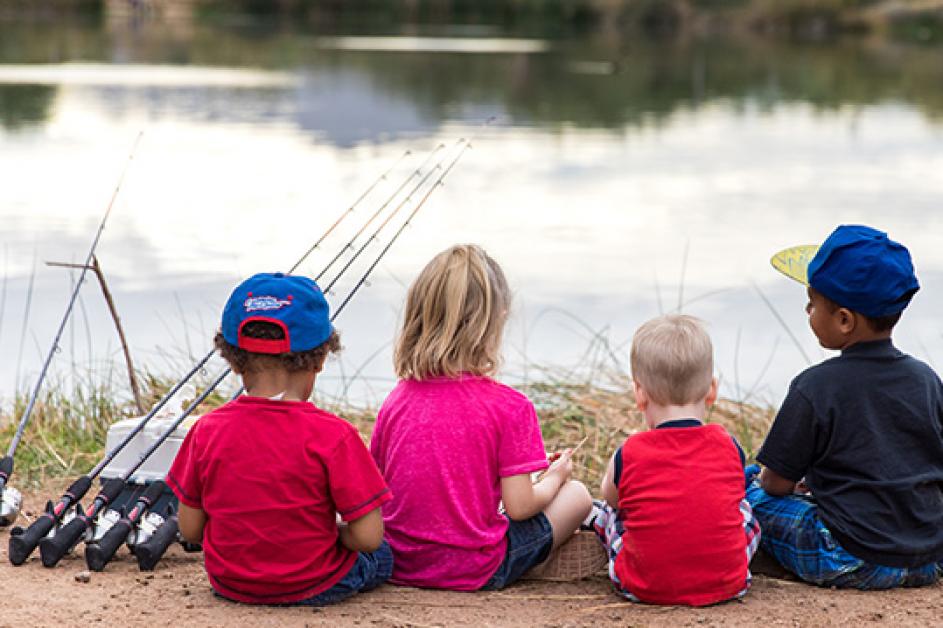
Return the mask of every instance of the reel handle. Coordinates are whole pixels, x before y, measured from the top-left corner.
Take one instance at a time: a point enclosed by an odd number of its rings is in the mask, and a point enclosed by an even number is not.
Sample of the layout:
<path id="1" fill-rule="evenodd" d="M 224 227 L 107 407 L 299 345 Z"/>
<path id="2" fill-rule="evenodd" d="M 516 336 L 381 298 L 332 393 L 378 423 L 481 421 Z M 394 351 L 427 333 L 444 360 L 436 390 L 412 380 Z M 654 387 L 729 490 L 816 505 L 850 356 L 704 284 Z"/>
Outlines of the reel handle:
<path id="1" fill-rule="evenodd" d="M 76 517 L 57 531 L 53 537 L 41 540 L 39 544 L 42 562 L 45 567 L 50 568 L 56 566 L 61 559 L 79 542 L 90 524 L 86 515 Z"/>
<path id="2" fill-rule="evenodd" d="M 108 562 L 112 559 L 120 546 L 127 538 L 132 528 L 131 522 L 126 518 L 122 518 L 107 531 L 98 542 L 86 544 L 84 555 L 88 569 L 98 572 L 103 571 Z"/>
<path id="3" fill-rule="evenodd" d="M 16 566 L 23 564 L 30 556 L 42 539 L 46 537 L 56 524 L 56 517 L 50 513 L 44 513 L 25 529 L 21 527 L 14 527 L 11 531 L 8 548 L 8 556 L 11 563 Z"/>
<path id="4" fill-rule="evenodd" d="M 172 515 L 165 520 L 148 540 L 135 546 L 133 551 L 138 560 L 140 571 L 152 571 L 172 543 L 176 541 L 179 527 L 177 515 Z"/>

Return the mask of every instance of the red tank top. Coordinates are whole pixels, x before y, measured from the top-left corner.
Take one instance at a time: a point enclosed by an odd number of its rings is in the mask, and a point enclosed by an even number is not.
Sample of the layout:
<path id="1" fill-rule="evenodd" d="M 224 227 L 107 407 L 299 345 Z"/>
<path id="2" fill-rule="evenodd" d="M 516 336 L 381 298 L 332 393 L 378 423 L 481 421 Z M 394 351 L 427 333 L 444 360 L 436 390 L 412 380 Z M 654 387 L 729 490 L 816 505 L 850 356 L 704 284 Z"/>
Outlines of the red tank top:
<path id="1" fill-rule="evenodd" d="M 705 426 L 652 430 L 631 436 L 622 447 L 622 471 L 619 483 L 619 516 L 624 526 L 623 547 L 616 560 L 615 570 L 624 588 L 646 603 L 708 605 L 732 598 L 745 588 L 747 573 L 746 539 L 740 505 L 745 493 L 743 471 L 738 452 L 730 436 L 722 426 L 712 424 Z"/>

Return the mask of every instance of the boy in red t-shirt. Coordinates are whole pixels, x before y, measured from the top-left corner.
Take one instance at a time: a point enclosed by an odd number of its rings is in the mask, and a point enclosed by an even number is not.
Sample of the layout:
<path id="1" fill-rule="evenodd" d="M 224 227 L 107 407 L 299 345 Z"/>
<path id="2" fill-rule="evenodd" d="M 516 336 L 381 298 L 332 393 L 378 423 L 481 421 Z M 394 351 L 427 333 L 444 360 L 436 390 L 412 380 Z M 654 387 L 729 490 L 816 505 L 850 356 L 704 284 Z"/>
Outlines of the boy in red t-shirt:
<path id="1" fill-rule="evenodd" d="M 222 356 L 243 379 L 246 394 L 202 417 L 188 432 L 166 479 L 180 501 L 179 526 L 185 540 L 203 545 L 206 570 L 213 590 L 222 597 L 250 604 L 326 605 L 377 586 L 392 575 L 392 551 L 384 541 L 380 506 L 392 496 L 354 426 L 306 401 L 328 354 L 340 350 L 339 338 L 330 322 L 327 303 L 319 287 L 309 278 L 279 274 L 257 274 L 236 287 L 223 312 L 222 327 L 215 340 Z"/>
<path id="2" fill-rule="evenodd" d="M 708 605 L 744 595 L 750 586 L 749 562 L 759 542 L 759 527 L 745 498 L 744 455 L 736 441 L 719 425 L 702 423 L 717 394 L 717 383 L 713 376 L 712 344 L 700 321 L 690 316 L 668 315 L 648 321 L 637 330 L 631 347 L 631 365 L 636 405 L 645 416 L 649 430 L 629 436 L 610 462 L 600 490 L 605 500 L 594 526 L 609 552 L 609 574 L 618 591 L 630 600 L 658 604 Z"/>

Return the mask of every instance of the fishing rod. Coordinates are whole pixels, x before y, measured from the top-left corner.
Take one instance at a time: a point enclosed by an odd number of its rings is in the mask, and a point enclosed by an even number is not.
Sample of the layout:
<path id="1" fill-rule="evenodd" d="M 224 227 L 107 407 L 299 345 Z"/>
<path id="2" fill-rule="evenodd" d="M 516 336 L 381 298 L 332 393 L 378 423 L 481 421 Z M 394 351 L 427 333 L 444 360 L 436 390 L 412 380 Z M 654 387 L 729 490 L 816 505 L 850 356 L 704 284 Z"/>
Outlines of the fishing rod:
<path id="1" fill-rule="evenodd" d="M 442 186 L 445 178 L 471 144 L 462 138 L 457 144 L 461 147 L 456 155 L 387 243 L 350 291 L 331 317 L 332 322 L 337 318 L 367 281 L 369 277 L 435 190 Z M 149 538 L 134 546 L 133 551 L 137 559 L 141 570 L 149 571 L 153 568 L 173 542 L 177 539 L 179 524 L 176 514 L 171 514 L 153 532 Z M 133 527 L 126 523 L 120 529 L 114 532 L 113 537 L 109 538 L 114 528 L 105 533 L 96 549 L 94 545 L 86 545 L 86 561 L 89 567 L 96 570 L 102 570 Z M 159 443 L 168 437 L 199 403 L 199 399 L 189 407 L 161 437 L 160 441 L 143 454 L 135 468 L 157 449 Z M 140 520 L 145 510 L 154 502 L 141 499 L 135 505 L 136 516 Z M 203 394 L 202 398 L 206 397 L 217 384 L 230 372 L 228 368 Z M 350 265 L 348 263 L 339 273 L 344 273 Z"/>
<path id="2" fill-rule="evenodd" d="M 34 539 L 39 545 L 43 565 L 49 567 L 55 566 L 65 553 L 72 549 L 86 531 L 94 525 L 96 517 L 106 509 L 108 505 L 114 502 L 124 489 L 125 484 L 137 469 L 176 428 L 218 385 L 230 373 L 228 368 L 213 384 L 184 411 L 182 417 L 177 420 L 140 459 L 133 467 L 125 471 L 122 478 L 108 479 L 86 512 L 77 510 L 77 516 L 64 525 L 50 537 Z M 146 514 L 147 509 L 152 503 L 142 504 L 142 509 L 132 508 L 132 513 Z M 110 552 L 112 556 L 120 544 L 119 541 Z M 139 521 L 121 523 L 121 529 L 130 523 L 135 524 Z M 107 548 L 111 546 L 113 537 L 109 537 Z M 98 564 L 99 558 L 94 558 L 92 564 Z M 433 155 L 439 150 L 435 148 Z M 298 263 L 291 268 L 297 268 Z M 415 175 L 411 174 L 410 179 Z"/>
<path id="3" fill-rule="evenodd" d="M 428 156 L 396 190 L 376 211 L 351 238 L 347 243 L 335 256 L 320 272 L 315 278 L 316 283 L 320 280 L 323 275 L 338 261 L 345 251 L 352 250 L 356 241 L 366 230 L 369 226 L 386 208 L 399 194 L 414 177 L 420 176 L 421 172 L 432 158 L 437 154 L 439 150 L 445 148 L 445 143 L 439 143 Z"/>
<path id="4" fill-rule="evenodd" d="M 4 496 L 4 490 L 14 470 L 14 458 L 15 452 L 23 436 L 40 393 L 42 385 L 50 367 L 53 357 L 58 350 L 60 341 L 79 295 L 80 290 L 93 259 L 98 245 L 138 146 L 143 135 L 143 130 L 136 137 L 92 242 L 85 263 L 75 284 L 64 314 L 31 393 L 26 407 L 5 455 L 0 461 L 0 526 L 7 526 L 18 517 L 21 498 L 19 491 L 10 487 Z"/>
<path id="5" fill-rule="evenodd" d="M 93 481 L 114 459 L 146 426 L 192 377 L 202 370 L 215 353 L 213 348 L 179 381 L 163 396 L 151 410 L 90 472 L 76 480 L 62 495 L 56 505 L 48 504 L 45 512 L 26 529 L 18 527 L 11 530 L 8 555 L 12 564 L 19 565 L 26 561 L 43 538 L 50 534 L 68 512 L 70 508 L 81 500 L 91 487 Z M 400 162 L 412 153 L 407 149 L 400 158 L 368 187 L 366 191 L 357 198 L 299 259 L 291 268 L 289 272 L 296 270 L 338 227 L 359 205 L 380 182 L 384 181 Z"/>

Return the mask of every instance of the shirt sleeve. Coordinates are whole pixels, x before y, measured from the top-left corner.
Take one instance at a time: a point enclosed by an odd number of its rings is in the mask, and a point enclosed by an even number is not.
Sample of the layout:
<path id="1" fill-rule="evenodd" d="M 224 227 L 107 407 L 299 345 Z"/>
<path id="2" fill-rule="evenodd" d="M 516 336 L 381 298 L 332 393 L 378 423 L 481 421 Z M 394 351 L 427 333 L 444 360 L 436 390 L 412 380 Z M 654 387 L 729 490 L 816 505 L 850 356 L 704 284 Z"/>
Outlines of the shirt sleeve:
<path id="1" fill-rule="evenodd" d="M 197 444 L 199 421 L 189 429 L 166 477 L 167 484 L 182 503 L 192 508 L 202 509 L 202 482 L 199 458 L 200 448 Z"/>
<path id="2" fill-rule="evenodd" d="M 793 386 L 790 390 L 774 420 L 773 424 L 756 460 L 787 480 L 797 482 L 805 476 L 813 460 L 816 443 L 816 423 L 813 408 L 808 399 Z"/>
<path id="3" fill-rule="evenodd" d="M 537 416 L 533 404 L 527 401 L 516 414 L 507 417 L 500 432 L 498 447 L 498 469 L 499 477 L 509 477 L 544 470 L 549 466 Z"/>
<path id="4" fill-rule="evenodd" d="M 360 518 L 392 498 L 391 493 L 379 471 L 376 464 L 355 429 L 351 427 L 332 452 L 328 467 L 329 490 L 337 511 L 345 522 Z"/>

